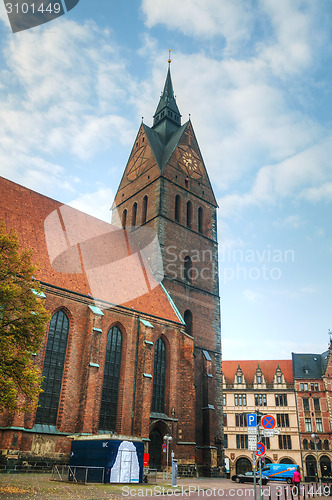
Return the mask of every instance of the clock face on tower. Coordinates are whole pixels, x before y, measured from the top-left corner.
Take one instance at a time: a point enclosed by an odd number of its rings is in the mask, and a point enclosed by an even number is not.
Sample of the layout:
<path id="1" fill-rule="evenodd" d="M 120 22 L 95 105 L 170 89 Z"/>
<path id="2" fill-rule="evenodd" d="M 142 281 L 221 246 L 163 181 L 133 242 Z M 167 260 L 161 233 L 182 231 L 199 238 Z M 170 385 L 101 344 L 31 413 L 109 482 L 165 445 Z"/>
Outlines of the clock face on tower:
<path id="1" fill-rule="evenodd" d="M 127 175 L 127 179 L 130 181 L 134 180 L 142 174 L 145 170 L 147 166 L 149 159 L 150 159 L 146 152 L 146 145 L 140 147 L 134 152 L 129 161 L 129 167 Z"/>
<path id="2" fill-rule="evenodd" d="M 189 147 L 185 148 L 181 148 L 178 160 L 180 165 L 184 172 L 193 178 L 197 179 L 201 177 L 203 173 L 203 166 L 199 156 L 193 148 Z"/>

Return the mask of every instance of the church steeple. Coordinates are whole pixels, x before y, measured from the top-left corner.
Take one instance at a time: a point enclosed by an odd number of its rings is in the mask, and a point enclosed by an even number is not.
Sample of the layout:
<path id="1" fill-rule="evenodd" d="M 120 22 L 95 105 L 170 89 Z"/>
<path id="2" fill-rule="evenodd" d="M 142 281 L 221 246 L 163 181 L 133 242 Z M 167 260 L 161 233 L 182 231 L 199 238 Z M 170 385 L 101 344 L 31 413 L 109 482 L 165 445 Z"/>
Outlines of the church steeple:
<path id="1" fill-rule="evenodd" d="M 168 70 L 163 92 L 162 94 L 154 116 L 153 128 L 158 134 L 163 144 L 166 145 L 168 141 L 173 134 L 181 125 L 181 115 L 177 106 L 174 94 L 170 69 L 170 64 L 171 60 L 169 58 L 168 63 Z"/>

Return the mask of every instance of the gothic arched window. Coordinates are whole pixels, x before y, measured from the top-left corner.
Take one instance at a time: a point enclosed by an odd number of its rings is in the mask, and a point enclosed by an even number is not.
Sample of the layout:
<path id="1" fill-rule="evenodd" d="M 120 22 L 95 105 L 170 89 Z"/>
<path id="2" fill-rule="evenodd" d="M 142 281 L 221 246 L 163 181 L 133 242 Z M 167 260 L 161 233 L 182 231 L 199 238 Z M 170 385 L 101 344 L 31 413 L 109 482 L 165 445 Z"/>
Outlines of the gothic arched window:
<path id="1" fill-rule="evenodd" d="M 56 425 L 58 409 L 59 404 L 63 373 L 67 344 L 69 329 L 69 320 L 64 311 L 60 310 L 53 315 L 51 319 L 50 324 L 44 362 L 42 375 L 44 378 L 42 385 L 43 392 L 39 394 L 38 406 L 36 416 L 35 423 L 39 424 Z"/>
<path id="2" fill-rule="evenodd" d="M 203 210 L 200 206 L 198 209 L 198 232 L 201 234 L 203 234 Z"/>
<path id="3" fill-rule="evenodd" d="M 124 209 L 122 216 L 122 226 L 124 230 L 126 228 L 127 214 L 127 209 Z"/>
<path id="4" fill-rule="evenodd" d="M 180 195 L 176 195 L 175 200 L 175 217 L 174 215 L 175 221 L 180 223 L 180 216 L 181 204 L 181 200 Z"/>
<path id="5" fill-rule="evenodd" d="M 185 281 L 191 282 L 192 274 L 191 276 L 192 262 L 190 256 L 187 255 L 184 259 L 184 263 L 183 276 Z"/>
<path id="6" fill-rule="evenodd" d="M 132 212 L 132 227 L 135 227 L 136 226 L 137 214 L 137 203 L 136 201 L 133 205 Z"/>
<path id="7" fill-rule="evenodd" d="M 146 194 L 143 199 L 142 214 L 142 224 L 144 224 L 146 222 L 147 216 L 148 201 L 148 197 Z"/>
<path id="8" fill-rule="evenodd" d="M 107 341 L 105 363 L 103 384 L 99 423 L 99 429 L 112 431 L 115 430 L 116 425 L 117 409 L 119 386 L 121 364 L 122 346 L 122 335 L 120 330 L 117 326 L 113 326 L 108 332 Z"/>
<path id="9" fill-rule="evenodd" d="M 184 313 L 185 329 L 186 333 L 187 333 L 192 336 L 192 327 L 193 319 L 191 311 L 189 309 L 184 312 Z"/>
<path id="10" fill-rule="evenodd" d="M 188 228 L 191 228 L 192 226 L 192 211 L 193 213 L 192 205 L 191 201 L 188 201 L 187 204 L 187 216 L 186 223 Z"/>
<path id="11" fill-rule="evenodd" d="M 155 345 L 154 364 L 153 387 L 152 408 L 152 412 L 165 413 L 165 396 L 166 374 L 166 347 L 165 343 L 162 338 L 159 338 Z"/>

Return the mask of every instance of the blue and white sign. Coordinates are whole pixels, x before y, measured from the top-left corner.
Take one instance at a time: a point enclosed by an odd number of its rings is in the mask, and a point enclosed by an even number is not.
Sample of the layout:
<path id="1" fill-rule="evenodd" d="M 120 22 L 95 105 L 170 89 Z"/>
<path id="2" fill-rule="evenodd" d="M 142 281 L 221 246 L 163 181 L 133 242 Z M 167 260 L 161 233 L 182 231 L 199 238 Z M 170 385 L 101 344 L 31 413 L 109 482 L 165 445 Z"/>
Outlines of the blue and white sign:
<path id="1" fill-rule="evenodd" d="M 257 415 L 255 414 L 247 414 L 247 427 L 257 427 Z"/>

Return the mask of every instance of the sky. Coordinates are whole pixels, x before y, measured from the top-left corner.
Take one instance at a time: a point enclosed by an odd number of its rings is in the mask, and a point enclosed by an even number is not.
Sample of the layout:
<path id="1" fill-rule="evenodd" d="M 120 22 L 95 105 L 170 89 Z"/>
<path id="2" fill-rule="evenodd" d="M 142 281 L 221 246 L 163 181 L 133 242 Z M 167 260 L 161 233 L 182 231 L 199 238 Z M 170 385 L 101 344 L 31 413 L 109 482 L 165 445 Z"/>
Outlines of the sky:
<path id="1" fill-rule="evenodd" d="M 166 79 L 168 52 L 171 48 L 173 85 L 183 124 L 190 116 L 218 203 L 218 227 L 223 359 L 290 359 L 292 352 L 321 353 L 327 349 L 331 327 L 332 237 L 331 210 L 332 198 L 332 4 L 328 0 L 169 0 L 81 0 L 70 12 L 44 25 L 16 33 L 11 31 L 4 4 L 0 4 L 0 175 L 105 220 L 110 220 L 109 211 L 142 119 L 149 127 Z"/>

